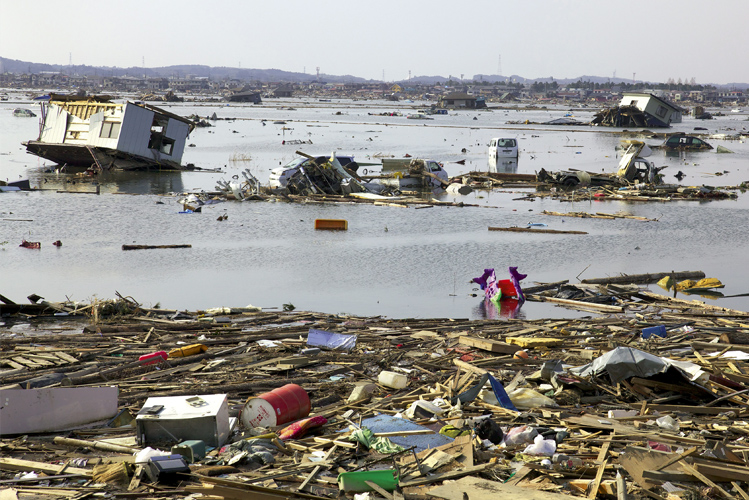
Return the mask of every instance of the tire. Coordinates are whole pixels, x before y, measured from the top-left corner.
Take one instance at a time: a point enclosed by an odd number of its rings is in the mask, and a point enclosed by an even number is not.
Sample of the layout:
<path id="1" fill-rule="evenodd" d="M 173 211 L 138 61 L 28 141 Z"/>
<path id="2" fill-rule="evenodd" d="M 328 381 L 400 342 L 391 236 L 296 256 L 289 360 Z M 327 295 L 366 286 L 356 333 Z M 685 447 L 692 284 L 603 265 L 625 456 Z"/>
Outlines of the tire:
<path id="1" fill-rule="evenodd" d="M 563 186 L 567 188 L 573 188 L 580 184 L 580 180 L 574 177 L 567 177 L 562 183 Z"/>

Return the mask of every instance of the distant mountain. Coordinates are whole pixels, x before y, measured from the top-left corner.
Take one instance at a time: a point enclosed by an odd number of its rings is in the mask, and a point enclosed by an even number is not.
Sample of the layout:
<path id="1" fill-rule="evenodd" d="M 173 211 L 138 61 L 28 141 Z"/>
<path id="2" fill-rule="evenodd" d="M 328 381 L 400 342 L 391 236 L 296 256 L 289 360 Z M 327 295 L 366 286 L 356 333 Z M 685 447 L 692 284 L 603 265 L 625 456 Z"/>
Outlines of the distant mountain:
<path id="1" fill-rule="evenodd" d="M 0 73 L 13 73 L 17 74 L 30 73 L 59 72 L 89 76 L 94 75 L 152 77 L 185 77 L 189 76 L 216 79 L 258 80 L 265 82 L 283 82 L 300 83 L 317 81 L 317 75 L 273 69 L 257 69 L 225 67 L 214 67 L 203 65 L 177 65 L 153 68 L 132 67 L 128 68 L 110 67 L 100 67 L 84 65 L 60 65 L 28 62 L 0 57 Z M 477 74 L 470 80 L 464 80 L 465 84 L 472 81 L 504 83 L 508 82 L 515 83 L 549 82 L 553 80 L 563 85 L 581 80 L 604 84 L 630 83 L 632 79 L 603 77 L 584 75 L 579 77 L 562 79 L 550 77 L 534 78 L 530 79 L 516 75 L 506 76 Z M 367 79 L 351 75 L 338 75 L 320 74 L 320 81 L 339 83 L 366 83 L 379 82 L 380 80 Z M 449 81 L 451 76 L 417 76 L 410 79 L 396 82 L 400 84 L 421 84 L 432 85 Z M 747 89 L 749 84 L 744 83 L 732 83 L 724 84 L 708 83 L 717 87 Z M 451 79 L 455 82 L 461 80 L 454 74 Z"/>
<path id="2" fill-rule="evenodd" d="M 124 77 L 122 76 L 173 77 L 185 77 L 189 76 L 218 79 L 233 78 L 244 80 L 258 80 L 266 82 L 275 82 L 280 81 L 297 83 L 317 81 L 317 75 L 273 69 L 252 69 L 225 67 L 214 67 L 203 65 L 177 65 L 153 68 L 132 67 L 128 68 L 112 67 L 99 67 L 84 65 L 61 65 L 27 62 L 0 57 L 0 73 L 6 72 L 19 74 L 28 73 L 60 72 L 85 76 L 102 75 Z M 359 83 L 374 81 L 350 75 L 334 75 L 320 74 L 320 80 L 332 82 Z"/>

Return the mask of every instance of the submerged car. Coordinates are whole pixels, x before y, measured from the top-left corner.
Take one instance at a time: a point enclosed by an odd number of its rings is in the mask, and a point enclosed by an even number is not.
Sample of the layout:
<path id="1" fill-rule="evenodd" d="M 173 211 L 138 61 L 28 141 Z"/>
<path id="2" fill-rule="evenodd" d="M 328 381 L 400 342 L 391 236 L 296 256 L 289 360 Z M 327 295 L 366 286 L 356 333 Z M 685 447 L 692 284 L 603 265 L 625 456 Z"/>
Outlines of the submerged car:
<path id="1" fill-rule="evenodd" d="M 668 151 L 695 151 L 712 150 L 713 146 L 699 138 L 693 136 L 678 134 L 670 137 L 659 147 Z"/>
<path id="2" fill-rule="evenodd" d="M 489 156 L 490 160 L 496 160 L 500 158 L 518 158 L 518 147 L 517 140 L 513 138 L 492 138 L 489 144 Z"/>

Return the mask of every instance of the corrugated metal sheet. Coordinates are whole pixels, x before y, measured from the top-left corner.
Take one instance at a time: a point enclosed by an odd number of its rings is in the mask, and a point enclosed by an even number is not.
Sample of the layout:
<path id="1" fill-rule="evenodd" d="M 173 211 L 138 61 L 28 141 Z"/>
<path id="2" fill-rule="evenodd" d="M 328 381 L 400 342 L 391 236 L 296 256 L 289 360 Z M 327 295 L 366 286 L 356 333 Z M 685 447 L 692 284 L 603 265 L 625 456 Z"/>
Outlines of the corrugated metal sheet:
<path id="1" fill-rule="evenodd" d="M 50 106 L 47 110 L 43 128 L 40 137 L 40 141 L 48 143 L 63 143 L 65 137 L 69 115 L 63 108 L 56 106 Z"/>
<path id="2" fill-rule="evenodd" d="M 125 108 L 122 125 L 120 132 L 120 136 L 117 143 L 117 149 L 129 153 L 142 156 L 149 158 L 153 157 L 148 147 L 150 136 L 150 130 L 153 120 L 154 112 L 145 109 L 134 104 L 128 103 Z"/>

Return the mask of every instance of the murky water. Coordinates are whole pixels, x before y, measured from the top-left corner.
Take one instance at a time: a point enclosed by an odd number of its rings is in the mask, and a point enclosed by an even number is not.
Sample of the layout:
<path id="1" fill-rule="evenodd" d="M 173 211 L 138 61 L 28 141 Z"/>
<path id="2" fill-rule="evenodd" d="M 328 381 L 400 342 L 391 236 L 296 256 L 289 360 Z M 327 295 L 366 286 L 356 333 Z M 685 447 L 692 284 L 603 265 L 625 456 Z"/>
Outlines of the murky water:
<path id="1" fill-rule="evenodd" d="M 221 168 L 222 172 L 100 175 L 101 195 L 86 176 L 44 173 L 44 161 L 27 154 L 19 142 L 37 137 L 38 119 L 13 118 L 11 112 L 20 102 L 5 102 L 0 104 L 0 178 L 30 177 L 42 191 L 0 194 L 0 293 L 19 302 L 33 292 L 52 300 L 113 298 L 116 291 L 149 306 L 195 310 L 209 307 L 255 305 L 275 308 L 291 302 L 297 309 L 395 317 L 497 317 L 498 311 L 486 311 L 469 279 L 494 266 L 501 278 L 510 264 L 528 275 L 526 284 L 630 273 L 701 270 L 724 281 L 726 296 L 749 292 L 746 250 L 748 194 L 740 194 L 738 200 L 710 202 L 630 203 L 611 201 L 564 203 L 548 199 L 520 200 L 528 190 L 477 191 L 465 198 L 442 194 L 438 199 L 463 201 L 479 207 L 404 208 L 358 204 L 296 204 L 257 202 L 228 202 L 204 207 L 202 213 L 183 214 L 172 192 L 214 190 L 217 179 L 227 180 L 247 167 L 263 182 L 269 170 L 291 159 L 298 148 L 310 154 L 354 154 L 358 162 L 377 161 L 380 155 L 427 157 L 442 161 L 450 174 L 487 169 L 486 145 L 492 136 L 517 137 L 521 146 L 518 173 L 575 168 L 592 171 L 614 171 L 618 160 L 614 149 L 620 137 L 607 128 L 508 125 L 506 121 L 543 121 L 563 116 L 569 109 L 522 111 L 458 111 L 426 121 L 378 115 L 386 111 L 411 112 L 419 104 L 289 100 L 254 107 L 214 104 L 168 106 L 169 110 L 181 115 L 220 116 L 215 127 L 193 131 L 183 160 L 205 168 Z M 688 175 L 680 184 L 734 185 L 748 179 L 749 146 L 743 142 L 707 140 L 734 150 L 736 154 L 689 153 L 671 158 L 656 150 L 651 160 L 670 167 L 664 171 L 669 183 L 679 169 Z M 489 232 L 488 226 L 523 226 L 532 221 L 547 223 L 549 228 L 588 231 L 588 235 L 542 235 Z M 673 129 L 690 132 L 697 125 L 719 134 L 743 129 L 746 117 L 733 115 L 706 122 L 687 119 Z M 542 210 L 626 213 L 654 218 L 659 222 L 541 216 Z M 519 313 L 526 318 L 574 316 L 578 313 L 546 304 L 526 303 Z M 346 218 L 350 224 L 347 232 L 314 231 L 315 218 Z M 122 251 L 122 244 L 192 244 L 190 249 Z M 747 297 L 723 298 L 715 304 L 747 310 Z M 23 239 L 42 242 L 41 251 L 17 247 Z M 571 112 L 581 121 L 589 120 L 594 110 Z M 302 145 L 287 144 L 296 140 L 313 141 Z M 60 249 L 51 243 L 61 239 Z"/>

